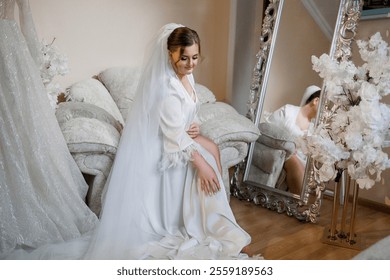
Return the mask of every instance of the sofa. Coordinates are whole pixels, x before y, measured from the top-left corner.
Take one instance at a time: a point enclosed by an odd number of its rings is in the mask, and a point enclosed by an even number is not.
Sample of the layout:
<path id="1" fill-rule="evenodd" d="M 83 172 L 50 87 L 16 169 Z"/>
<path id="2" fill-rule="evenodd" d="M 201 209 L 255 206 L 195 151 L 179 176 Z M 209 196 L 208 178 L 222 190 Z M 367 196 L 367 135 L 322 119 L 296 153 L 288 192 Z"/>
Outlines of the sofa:
<path id="1" fill-rule="evenodd" d="M 101 199 L 105 184 L 115 157 L 121 135 L 121 131 L 126 121 L 127 112 L 131 109 L 134 95 L 140 75 L 139 69 L 130 67 L 111 67 L 90 78 L 75 83 L 67 89 L 64 100 L 57 105 L 56 116 L 70 151 L 90 187 L 85 201 L 98 216 L 101 209 Z M 195 84 L 196 90 L 201 103 L 198 116 L 199 117 L 201 133 L 214 141 L 220 149 L 222 170 L 222 177 L 224 182 L 226 195 L 230 197 L 229 169 L 244 160 L 247 155 L 249 143 L 255 141 L 259 135 L 259 130 L 251 121 L 237 112 L 233 107 L 226 103 L 217 101 L 213 93 L 205 85 Z"/>

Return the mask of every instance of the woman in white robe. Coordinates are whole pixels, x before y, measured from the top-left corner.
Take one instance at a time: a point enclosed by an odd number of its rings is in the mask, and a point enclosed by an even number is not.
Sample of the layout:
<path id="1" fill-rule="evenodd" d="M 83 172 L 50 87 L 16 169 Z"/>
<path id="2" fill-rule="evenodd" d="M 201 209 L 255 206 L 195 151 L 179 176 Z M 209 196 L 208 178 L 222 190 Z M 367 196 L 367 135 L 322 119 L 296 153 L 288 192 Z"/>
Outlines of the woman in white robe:
<path id="1" fill-rule="evenodd" d="M 106 194 L 100 223 L 84 258 L 89 259 L 214 259 L 237 258 L 247 255 L 241 253 L 250 242 L 251 238 L 236 222 L 228 202 L 220 173 L 219 156 L 216 145 L 199 134 L 199 126 L 195 123 L 199 103 L 196 95 L 192 73 L 200 56 L 200 44 L 198 35 L 195 31 L 177 24 L 167 24 L 160 30 L 152 44 L 138 88 L 136 98 L 128 117 L 111 174 L 106 185 Z"/>

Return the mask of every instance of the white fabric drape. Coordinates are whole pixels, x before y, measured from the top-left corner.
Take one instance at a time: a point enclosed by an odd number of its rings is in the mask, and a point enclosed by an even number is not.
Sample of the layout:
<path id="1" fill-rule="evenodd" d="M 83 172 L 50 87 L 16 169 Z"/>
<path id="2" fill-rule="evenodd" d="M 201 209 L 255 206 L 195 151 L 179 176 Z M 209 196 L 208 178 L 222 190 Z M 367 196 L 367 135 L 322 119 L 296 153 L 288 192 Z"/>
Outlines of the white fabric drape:
<path id="1" fill-rule="evenodd" d="M 15 20 L 9 15 L 16 1 L 8 0 L 0 0 L 0 7 L 0 162 L 0 259 L 8 256 L 16 248 L 36 248 L 51 242 L 60 242 L 77 238 L 94 228 L 97 222 L 97 218 L 87 206 L 84 201 L 88 187 L 81 173 L 69 151 L 53 111 L 50 106 L 37 66 L 31 55 L 30 50 Z"/>

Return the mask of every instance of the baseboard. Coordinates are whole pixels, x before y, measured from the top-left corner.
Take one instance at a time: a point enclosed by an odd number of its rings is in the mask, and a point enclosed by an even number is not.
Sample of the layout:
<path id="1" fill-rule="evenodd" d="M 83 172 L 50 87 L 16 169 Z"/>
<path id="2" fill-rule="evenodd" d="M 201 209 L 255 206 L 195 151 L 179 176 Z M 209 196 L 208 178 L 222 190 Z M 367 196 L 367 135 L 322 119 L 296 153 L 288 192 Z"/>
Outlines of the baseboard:
<path id="1" fill-rule="evenodd" d="M 374 209 L 378 211 L 390 214 L 390 206 L 383 203 L 381 203 L 364 198 L 358 198 L 358 204 L 362 206 L 368 207 L 372 209 Z M 333 193 L 331 192 L 327 192 L 329 193 L 324 193 L 324 194 L 323 198 L 332 200 L 333 198 Z M 349 202 L 353 201 L 352 200 L 352 195 L 350 195 L 349 198 Z"/>
<path id="2" fill-rule="evenodd" d="M 385 204 L 370 200 L 363 198 L 358 198 L 358 204 L 364 206 L 377 210 L 382 212 L 389 213 L 390 215 L 390 206 Z"/>

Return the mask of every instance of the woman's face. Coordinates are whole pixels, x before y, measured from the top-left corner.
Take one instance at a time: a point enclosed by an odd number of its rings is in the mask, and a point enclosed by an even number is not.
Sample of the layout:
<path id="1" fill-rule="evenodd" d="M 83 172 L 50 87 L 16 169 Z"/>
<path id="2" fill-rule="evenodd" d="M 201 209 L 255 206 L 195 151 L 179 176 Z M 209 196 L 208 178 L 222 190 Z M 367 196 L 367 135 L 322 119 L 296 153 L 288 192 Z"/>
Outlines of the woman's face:
<path id="1" fill-rule="evenodd" d="M 171 53 L 172 64 L 175 71 L 178 76 L 182 76 L 187 75 L 192 73 L 198 62 L 199 58 L 199 49 L 198 44 L 194 44 L 191 46 L 185 47 L 182 55 L 180 55 L 180 50 L 179 48 L 174 52 Z"/>

